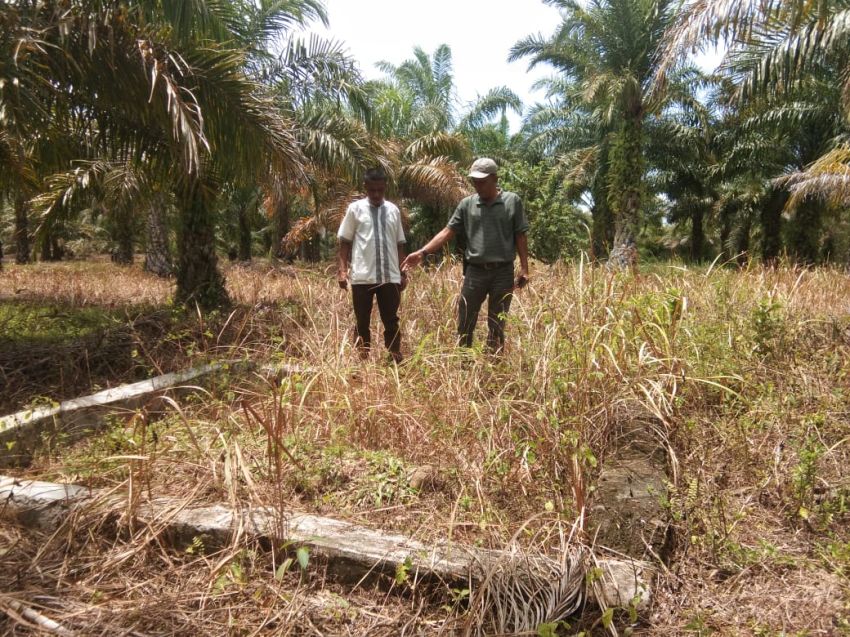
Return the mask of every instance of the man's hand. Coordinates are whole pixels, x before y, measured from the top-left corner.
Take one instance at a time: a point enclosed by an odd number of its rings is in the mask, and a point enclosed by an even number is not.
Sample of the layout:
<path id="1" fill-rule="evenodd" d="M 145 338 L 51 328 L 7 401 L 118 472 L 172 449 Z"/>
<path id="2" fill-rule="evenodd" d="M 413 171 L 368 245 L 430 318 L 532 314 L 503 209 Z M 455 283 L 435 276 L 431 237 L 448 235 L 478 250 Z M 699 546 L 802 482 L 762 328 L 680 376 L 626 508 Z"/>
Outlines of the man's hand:
<path id="1" fill-rule="evenodd" d="M 337 278 L 340 289 L 347 290 L 348 286 L 348 282 L 347 273 L 343 272 L 339 272 Z"/>
<path id="2" fill-rule="evenodd" d="M 520 289 L 526 286 L 529 280 L 529 276 L 527 271 L 521 270 L 515 279 L 515 285 L 514 283 L 516 289 Z"/>
<path id="3" fill-rule="evenodd" d="M 403 272 L 408 272 L 411 268 L 415 267 L 421 263 L 424 257 L 424 252 L 421 250 L 417 250 L 408 255 L 401 264 L 401 268 Z"/>
<path id="4" fill-rule="evenodd" d="M 408 280 L 406 272 L 402 272 L 401 274 L 400 291 L 404 291 L 406 288 L 408 284 Z"/>

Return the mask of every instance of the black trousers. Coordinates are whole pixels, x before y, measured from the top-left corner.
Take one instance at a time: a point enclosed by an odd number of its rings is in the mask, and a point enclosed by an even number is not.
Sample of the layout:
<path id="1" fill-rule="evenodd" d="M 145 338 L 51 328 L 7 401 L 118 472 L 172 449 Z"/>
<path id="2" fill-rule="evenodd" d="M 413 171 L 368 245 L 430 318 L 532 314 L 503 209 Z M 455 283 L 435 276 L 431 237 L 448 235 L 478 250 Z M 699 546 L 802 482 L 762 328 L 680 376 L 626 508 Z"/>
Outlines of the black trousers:
<path id="1" fill-rule="evenodd" d="M 353 305 L 355 317 L 355 344 L 360 349 L 363 356 L 367 355 L 371 345 L 370 323 L 373 304 L 373 299 L 377 299 L 379 314 L 384 327 L 384 342 L 393 359 L 397 361 L 401 361 L 401 339 L 400 335 L 398 311 L 400 304 L 401 293 L 400 286 L 394 283 L 388 283 L 380 285 L 366 284 L 351 285 Z"/>
<path id="2" fill-rule="evenodd" d="M 464 276 L 458 310 L 458 344 L 468 347 L 472 345 L 474 331 L 481 306 L 485 298 L 489 299 L 487 316 L 488 334 L 487 343 L 491 350 L 496 351 L 504 347 L 505 337 L 504 331 L 505 317 L 511 304 L 514 281 L 513 263 L 504 263 L 485 268 L 474 264 L 468 264 Z"/>

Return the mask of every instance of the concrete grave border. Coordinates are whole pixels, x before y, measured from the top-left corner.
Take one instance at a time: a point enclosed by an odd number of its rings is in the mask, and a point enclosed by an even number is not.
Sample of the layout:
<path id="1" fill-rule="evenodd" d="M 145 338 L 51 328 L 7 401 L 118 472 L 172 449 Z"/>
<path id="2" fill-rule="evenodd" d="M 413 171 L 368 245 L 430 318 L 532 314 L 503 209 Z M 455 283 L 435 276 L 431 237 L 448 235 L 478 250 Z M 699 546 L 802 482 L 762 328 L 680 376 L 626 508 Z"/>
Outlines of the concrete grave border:
<path id="1" fill-rule="evenodd" d="M 54 406 L 48 406 L 25 410 L 0 418 L 0 467 L 28 465 L 34 451 L 47 439 L 59 433 L 71 439 L 79 438 L 89 431 L 101 427 L 107 415 L 148 406 L 167 391 L 186 394 L 201 391 L 200 385 L 185 385 L 225 371 L 245 372 L 255 369 L 266 376 L 294 373 L 310 373 L 314 370 L 286 364 L 267 364 L 259 367 L 251 361 L 216 362 L 190 369 L 158 376 L 134 383 L 122 385 L 86 396 L 64 401 Z"/>
<path id="2" fill-rule="evenodd" d="M 186 539 L 197 537 L 226 541 L 237 534 L 288 542 L 296 546 L 306 546 L 315 554 L 341 565 L 348 572 L 363 575 L 376 571 L 393 573 L 398 565 L 409 561 L 411 573 L 451 582 L 480 581 L 494 563 L 516 557 L 506 551 L 487 550 L 456 544 L 428 545 L 401 534 L 385 533 L 339 520 L 266 507 L 235 509 L 220 504 L 200 507 L 189 507 L 179 500 L 163 498 L 136 507 L 130 515 L 127 494 L 110 494 L 76 485 L 20 480 L 0 475 L 0 517 L 11 518 L 24 525 L 50 531 L 63 524 L 70 515 L 95 507 L 165 529 L 174 537 Z M 596 559 L 587 547 L 577 546 L 576 550 L 584 552 L 584 563 L 599 569 L 600 576 L 590 586 L 591 599 L 604 608 L 634 604 L 638 610 L 646 610 L 651 600 L 651 582 L 655 570 L 646 562 L 624 559 Z"/>

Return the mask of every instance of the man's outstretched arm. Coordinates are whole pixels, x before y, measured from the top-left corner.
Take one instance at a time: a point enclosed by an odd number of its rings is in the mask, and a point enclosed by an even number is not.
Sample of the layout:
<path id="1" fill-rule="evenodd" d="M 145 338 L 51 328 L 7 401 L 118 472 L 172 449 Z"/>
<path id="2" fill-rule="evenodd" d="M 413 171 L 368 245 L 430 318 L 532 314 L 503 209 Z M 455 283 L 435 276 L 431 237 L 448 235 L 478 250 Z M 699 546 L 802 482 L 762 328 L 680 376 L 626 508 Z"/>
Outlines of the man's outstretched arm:
<path id="1" fill-rule="evenodd" d="M 456 233 L 452 229 L 445 227 L 438 233 L 422 248 L 413 252 L 405 258 L 402 264 L 402 270 L 406 271 L 418 265 L 422 261 L 424 257 L 437 251 L 444 245 L 454 237 Z"/>
<path id="2" fill-rule="evenodd" d="M 401 290 L 404 290 L 407 286 L 407 273 L 400 267 L 403 263 L 407 256 L 406 243 L 401 242 L 397 244 L 397 249 L 398 257 L 401 273 Z"/>

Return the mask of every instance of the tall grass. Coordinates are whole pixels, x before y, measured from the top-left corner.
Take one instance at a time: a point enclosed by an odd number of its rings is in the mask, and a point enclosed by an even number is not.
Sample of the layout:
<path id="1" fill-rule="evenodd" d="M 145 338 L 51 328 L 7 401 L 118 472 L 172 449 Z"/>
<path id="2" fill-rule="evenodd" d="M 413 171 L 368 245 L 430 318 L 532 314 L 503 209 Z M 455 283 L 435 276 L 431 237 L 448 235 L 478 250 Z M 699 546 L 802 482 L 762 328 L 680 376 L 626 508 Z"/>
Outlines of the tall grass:
<path id="1" fill-rule="evenodd" d="M 595 477 L 616 451 L 620 432 L 637 428 L 659 442 L 668 455 L 669 494 L 658 494 L 677 532 L 658 603 L 671 611 L 650 618 L 656 634 L 708 631 L 811 630 L 847 625 L 848 521 L 849 404 L 850 280 L 838 270 L 685 268 L 677 265 L 655 266 L 638 275 L 615 274 L 580 263 L 536 268 L 531 286 L 516 295 L 509 314 L 507 350 L 500 356 L 455 348 L 455 306 L 462 272 L 455 264 L 415 273 L 401 303 L 404 364 L 387 364 L 379 347 L 365 363 L 352 352 L 350 299 L 324 269 L 275 268 L 261 264 L 227 271 L 231 297 L 253 310 L 239 314 L 239 351 L 256 359 L 297 361 L 304 371 L 270 380 L 231 376 L 175 416 L 145 426 L 145 497 L 190 492 L 195 500 L 263 503 L 305 509 L 409 533 L 425 540 L 452 540 L 502 548 L 512 541 L 528 544 L 562 524 L 591 529 Z M 80 444 L 60 458 L 43 458 L 29 473 L 99 485 L 121 485 L 137 467 L 113 458 L 140 447 L 139 430 L 119 423 L 103 437 Z M 77 302 L 111 302 L 99 271 L 57 273 L 66 283 L 54 292 Z M 10 268 L 15 286 L 37 287 L 32 274 Z M 742 585 L 759 591 L 775 605 L 740 595 Z M 214 333 L 198 353 L 214 356 L 218 346 Z M 163 299 L 158 283 L 138 295 Z M 132 286 L 111 274 L 111 286 L 124 291 Z M 429 479 L 411 479 L 425 466 Z M 0 293 L 10 295 L 7 278 Z"/>

